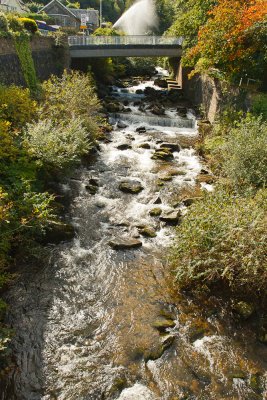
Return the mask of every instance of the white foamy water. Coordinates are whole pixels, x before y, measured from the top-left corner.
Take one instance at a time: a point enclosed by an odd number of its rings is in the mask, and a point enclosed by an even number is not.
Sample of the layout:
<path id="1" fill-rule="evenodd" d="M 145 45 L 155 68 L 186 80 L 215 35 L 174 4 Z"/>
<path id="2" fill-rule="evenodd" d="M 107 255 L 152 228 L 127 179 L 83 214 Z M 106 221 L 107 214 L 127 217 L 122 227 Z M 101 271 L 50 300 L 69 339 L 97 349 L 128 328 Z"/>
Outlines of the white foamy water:
<path id="1" fill-rule="evenodd" d="M 148 388 L 141 384 L 137 383 L 132 387 L 123 390 L 118 400 L 158 400 L 158 396 L 157 398 Z"/>

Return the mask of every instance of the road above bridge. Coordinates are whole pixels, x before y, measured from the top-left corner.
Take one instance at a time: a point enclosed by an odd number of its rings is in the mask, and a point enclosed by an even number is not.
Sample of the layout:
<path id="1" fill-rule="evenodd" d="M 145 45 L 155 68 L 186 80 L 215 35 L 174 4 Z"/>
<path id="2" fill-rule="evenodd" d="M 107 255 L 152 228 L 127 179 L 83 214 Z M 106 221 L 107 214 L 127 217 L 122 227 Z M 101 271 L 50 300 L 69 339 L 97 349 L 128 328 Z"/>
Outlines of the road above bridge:
<path id="1" fill-rule="evenodd" d="M 122 57 L 180 57 L 182 53 L 182 38 L 154 36 L 143 36 L 71 36 L 68 38 L 71 58 L 89 58 Z"/>

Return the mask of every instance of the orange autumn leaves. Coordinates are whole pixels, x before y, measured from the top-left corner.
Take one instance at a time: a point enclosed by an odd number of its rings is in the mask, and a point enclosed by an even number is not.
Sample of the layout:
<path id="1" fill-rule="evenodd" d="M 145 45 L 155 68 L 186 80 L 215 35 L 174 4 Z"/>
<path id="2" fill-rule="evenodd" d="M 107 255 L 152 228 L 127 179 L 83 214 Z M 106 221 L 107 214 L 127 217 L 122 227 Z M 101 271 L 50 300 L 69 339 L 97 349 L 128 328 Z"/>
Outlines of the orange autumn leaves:
<path id="1" fill-rule="evenodd" d="M 209 13 L 209 18 L 207 22 L 199 31 L 197 45 L 188 51 L 185 57 L 185 64 L 195 64 L 195 72 L 205 72 L 209 70 L 218 70 L 222 71 L 228 75 L 232 75 L 247 72 L 247 70 L 255 68 L 259 62 L 262 63 L 266 62 L 267 40 L 267 0 L 255 0 L 251 1 L 241 0 L 219 0 L 218 4 Z"/>

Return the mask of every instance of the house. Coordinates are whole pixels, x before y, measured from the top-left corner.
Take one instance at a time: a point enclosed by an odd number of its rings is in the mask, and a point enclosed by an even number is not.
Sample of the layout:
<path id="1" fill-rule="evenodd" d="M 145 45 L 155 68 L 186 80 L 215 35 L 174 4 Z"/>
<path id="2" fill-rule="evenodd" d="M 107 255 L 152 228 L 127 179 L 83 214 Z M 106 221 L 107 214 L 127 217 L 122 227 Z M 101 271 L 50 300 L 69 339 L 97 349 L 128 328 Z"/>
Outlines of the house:
<path id="1" fill-rule="evenodd" d="M 0 0 L 0 11 L 8 12 L 12 12 L 25 13 L 29 12 L 29 10 L 27 6 L 20 0 Z"/>
<path id="2" fill-rule="evenodd" d="M 43 12 L 54 18 L 55 24 L 64 27 L 72 28 L 78 30 L 81 25 L 81 16 L 86 14 L 87 20 L 87 24 L 88 30 L 95 30 L 99 25 L 99 14 L 98 10 L 92 9 L 79 9 L 69 8 L 65 6 L 58 0 L 52 0 L 40 10 L 40 13 Z"/>

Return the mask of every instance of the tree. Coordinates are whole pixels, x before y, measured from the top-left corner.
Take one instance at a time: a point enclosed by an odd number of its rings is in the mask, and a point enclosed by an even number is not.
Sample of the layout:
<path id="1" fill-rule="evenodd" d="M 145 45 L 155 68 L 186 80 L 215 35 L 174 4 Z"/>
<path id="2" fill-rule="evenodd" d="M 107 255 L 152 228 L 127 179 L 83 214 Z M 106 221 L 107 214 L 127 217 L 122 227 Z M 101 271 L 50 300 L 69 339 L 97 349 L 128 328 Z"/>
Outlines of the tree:
<path id="1" fill-rule="evenodd" d="M 199 31 L 197 44 L 188 52 L 184 58 L 184 63 L 195 67 L 195 72 L 219 72 L 230 78 L 239 78 L 247 74 L 251 78 L 258 78 L 260 73 L 262 73 L 266 67 L 267 57 L 267 44 L 266 40 L 267 24 L 267 4 L 265 0 L 219 0 L 218 4 L 208 13 L 209 17 L 205 25 L 201 27 Z"/>

